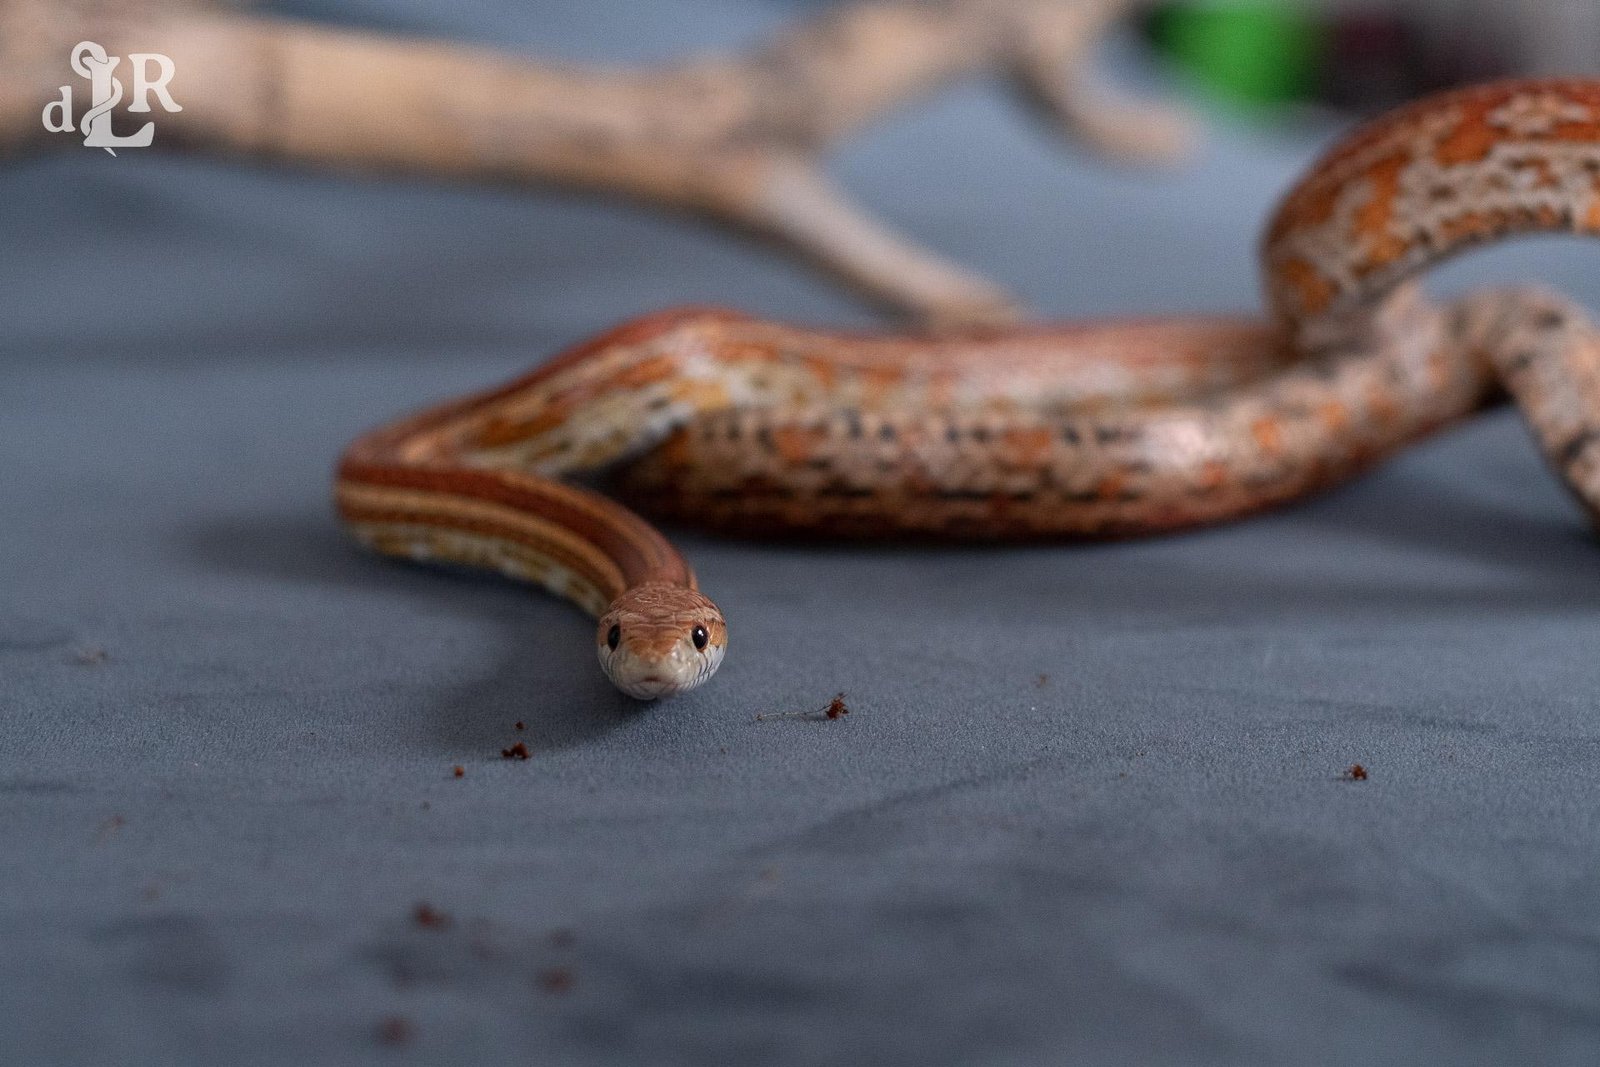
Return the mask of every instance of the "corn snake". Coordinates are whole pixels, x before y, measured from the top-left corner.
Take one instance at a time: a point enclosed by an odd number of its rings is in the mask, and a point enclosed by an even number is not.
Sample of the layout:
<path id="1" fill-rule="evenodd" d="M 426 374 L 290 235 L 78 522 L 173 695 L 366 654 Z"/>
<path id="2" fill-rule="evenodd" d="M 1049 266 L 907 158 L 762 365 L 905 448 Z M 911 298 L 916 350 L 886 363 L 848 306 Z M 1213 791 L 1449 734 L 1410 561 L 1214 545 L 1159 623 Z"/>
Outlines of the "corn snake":
<path id="1" fill-rule="evenodd" d="M 1100 322 L 945 338 L 817 332 L 718 310 L 683 309 L 634 320 L 499 388 L 445 404 L 371 432 L 351 445 L 338 467 L 336 503 L 353 534 L 382 553 L 487 566 L 566 596 L 598 618 L 597 653 L 607 676 L 626 694 L 644 700 L 689 690 L 714 674 L 727 646 L 726 621 L 663 534 L 622 504 L 562 478 L 605 469 L 630 501 L 653 513 L 735 532 L 984 539 L 1103 537 L 1154 533 L 1237 518 L 1339 483 L 1510 391 L 1547 456 L 1594 518 L 1600 519 L 1600 336 L 1567 300 L 1534 290 L 1494 290 L 1435 305 L 1407 282 L 1440 259 L 1491 240 L 1526 232 L 1600 233 L 1600 81 L 1510 81 L 1446 93 L 1377 119 L 1330 150 L 1287 195 L 1269 225 L 1262 248 L 1271 320 L 1198 318 Z"/>

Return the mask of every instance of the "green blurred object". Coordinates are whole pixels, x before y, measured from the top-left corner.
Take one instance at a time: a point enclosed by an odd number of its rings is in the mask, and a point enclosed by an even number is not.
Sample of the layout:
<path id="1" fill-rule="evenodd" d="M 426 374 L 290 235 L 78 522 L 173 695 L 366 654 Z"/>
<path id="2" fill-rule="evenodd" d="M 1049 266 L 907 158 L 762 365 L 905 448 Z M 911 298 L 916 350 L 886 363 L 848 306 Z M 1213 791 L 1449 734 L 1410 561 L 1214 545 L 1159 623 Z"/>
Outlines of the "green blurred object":
<path id="1" fill-rule="evenodd" d="M 1151 40 L 1208 93 L 1229 102 L 1251 106 L 1275 105 L 1306 100 L 1314 96 L 1326 51 L 1325 25 L 1294 4 L 1236 0 L 1229 2 L 1178 2 L 1163 4 L 1154 11 L 1149 24 Z"/>

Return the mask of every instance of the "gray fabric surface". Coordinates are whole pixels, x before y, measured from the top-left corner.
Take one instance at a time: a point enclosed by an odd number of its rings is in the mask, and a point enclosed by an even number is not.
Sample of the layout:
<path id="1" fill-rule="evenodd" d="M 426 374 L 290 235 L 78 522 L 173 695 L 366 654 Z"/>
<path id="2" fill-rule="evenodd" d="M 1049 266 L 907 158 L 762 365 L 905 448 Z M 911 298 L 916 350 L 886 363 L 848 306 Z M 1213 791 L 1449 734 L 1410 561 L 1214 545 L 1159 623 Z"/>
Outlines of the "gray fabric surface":
<path id="1" fill-rule="evenodd" d="M 21 1064 L 492 1063 L 1592 1063 L 1600 1053 L 1600 881 L 1597 858 L 1600 547 L 1540 463 L 1515 416 L 1501 413 L 1426 445 L 1350 489 L 1257 522 L 1178 539 L 1091 547 L 972 550 L 789 547 L 681 539 L 734 628 L 729 660 L 711 687 L 641 711 L 610 692 L 592 662 L 589 621 L 563 603 L 493 579 L 386 564 L 344 542 L 327 507 L 330 464 L 347 438 L 402 409 L 497 380 L 616 319 L 673 302 L 713 300 L 803 321 L 871 321 L 802 268 L 687 221 L 575 198 L 236 168 L 193 159 L 70 150 L 0 171 L 0 801 L 0 1062 Z M 1196 166 L 1170 176 L 1118 171 L 1061 149 L 991 89 L 971 85 L 898 118 L 842 155 L 837 173 L 878 211 L 1023 293 L 1053 315 L 1255 307 L 1254 237 L 1270 202 L 1314 149 L 1310 137 L 1217 127 Z M 778 5 L 608 2 L 589 6 L 350 4 L 346 20 L 488 38 L 502 25 L 518 44 L 580 57 L 671 55 L 702 35 L 736 42 L 785 17 Z M 1541 242 L 1466 262 L 1450 280 L 1542 278 L 1592 300 L 1600 289 L 1578 248 Z M 842 722 L 753 722 L 754 712 L 819 706 L 841 689 L 854 712 Z M 421 900 L 454 916 L 448 929 L 414 922 Z M 407 1043 L 379 1043 L 388 1016 L 410 1021 Z M 499 758 L 519 738 L 533 759 Z"/>

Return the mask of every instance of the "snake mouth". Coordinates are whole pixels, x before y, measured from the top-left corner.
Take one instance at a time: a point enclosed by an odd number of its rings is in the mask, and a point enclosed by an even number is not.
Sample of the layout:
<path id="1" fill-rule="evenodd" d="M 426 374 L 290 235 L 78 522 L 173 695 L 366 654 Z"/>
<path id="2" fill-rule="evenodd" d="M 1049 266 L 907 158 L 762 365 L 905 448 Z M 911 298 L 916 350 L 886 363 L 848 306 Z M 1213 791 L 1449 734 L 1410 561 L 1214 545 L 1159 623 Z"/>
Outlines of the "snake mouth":
<path id="1" fill-rule="evenodd" d="M 630 680 L 625 686 L 618 685 L 627 695 L 639 700 L 649 701 L 677 694 L 682 688 L 681 684 L 674 680 L 665 676 L 652 674 Z"/>

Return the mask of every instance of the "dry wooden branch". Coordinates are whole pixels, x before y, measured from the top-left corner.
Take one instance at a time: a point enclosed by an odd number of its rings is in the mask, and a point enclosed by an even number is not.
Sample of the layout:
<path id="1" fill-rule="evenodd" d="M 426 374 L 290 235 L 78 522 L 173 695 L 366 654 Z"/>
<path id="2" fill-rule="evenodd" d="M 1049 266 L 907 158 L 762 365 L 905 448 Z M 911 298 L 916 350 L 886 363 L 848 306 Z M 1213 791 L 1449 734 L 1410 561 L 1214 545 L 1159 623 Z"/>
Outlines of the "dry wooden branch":
<path id="1" fill-rule="evenodd" d="M 896 235 L 856 206 L 825 175 L 818 161 L 829 146 L 890 109 L 959 77 L 992 70 L 1007 74 L 1068 131 L 1111 155 L 1147 161 L 1170 160 L 1187 150 L 1191 126 L 1176 112 L 1114 100 L 1088 87 L 1088 49 L 1134 0 L 864 0 L 801 25 L 746 55 L 700 58 L 651 69 L 599 69 L 541 63 L 479 48 L 336 29 L 248 14 L 205 0 L 0 0 L 0 146 L 24 146 L 44 138 L 41 109 L 71 77 L 66 59 L 78 41 L 97 41 L 113 56 L 152 51 L 172 57 L 176 72 L 169 89 L 184 110 L 163 117 L 156 145 L 185 146 L 239 155 L 466 178 L 543 182 L 607 191 L 702 213 L 780 238 L 887 305 L 935 327 L 959 327 L 1011 318 L 1016 308 L 1000 289 Z"/>

